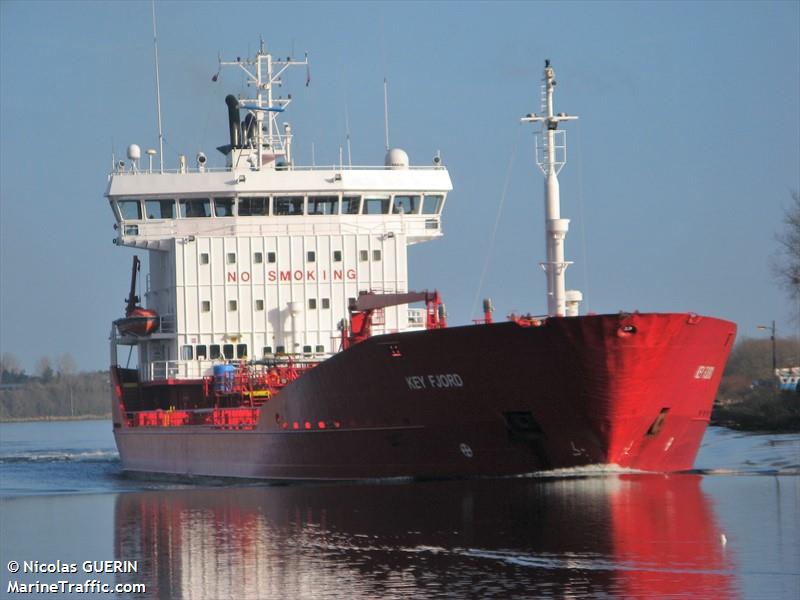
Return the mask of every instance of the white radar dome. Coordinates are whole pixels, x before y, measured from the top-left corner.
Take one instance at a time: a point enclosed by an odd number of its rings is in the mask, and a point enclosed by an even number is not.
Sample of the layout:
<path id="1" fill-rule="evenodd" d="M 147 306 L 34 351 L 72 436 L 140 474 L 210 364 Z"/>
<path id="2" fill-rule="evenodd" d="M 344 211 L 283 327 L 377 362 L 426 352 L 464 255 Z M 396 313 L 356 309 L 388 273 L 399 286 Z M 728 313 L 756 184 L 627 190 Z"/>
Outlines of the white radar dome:
<path id="1" fill-rule="evenodd" d="M 399 148 L 393 148 L 388 151 L 385 158 L 385 166 L 386 166 L 392 169 L 407 169 L 409 166 L 409 161 L 408 154 L 403 150 Z"/>
<path id="2" fill-rule="evenodd" d="M 136 144 L 130 144 L 127 149 L 127 156 L 130 160 L 134 161 L 138 161 L 141 157 L 141 148 Z"/>

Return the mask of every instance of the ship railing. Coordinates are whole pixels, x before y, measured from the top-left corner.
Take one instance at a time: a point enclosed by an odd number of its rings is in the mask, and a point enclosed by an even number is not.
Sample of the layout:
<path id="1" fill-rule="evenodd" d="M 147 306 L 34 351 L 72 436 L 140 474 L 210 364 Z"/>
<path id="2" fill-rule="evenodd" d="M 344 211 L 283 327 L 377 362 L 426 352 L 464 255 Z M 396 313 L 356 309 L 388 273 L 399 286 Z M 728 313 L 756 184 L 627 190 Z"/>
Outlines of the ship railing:
<path id="1" fill-rule="evenodd" d="M 210 219 L 205 223 L 196 219 L 165 221 L 142 221 L 135 224 L 125 224 L 121 232 L 119 244 L 141 240 L 182 239 L 186 242 L 192 242 L 195 235 L 212 236 L 227 236 L 324 235 L 350 233 L 376 235 L 386 235 L 401 232 L 408 238 L 439 236 L 441 231 L 440 216 L 423 218 L 419 215 L 410 215 L 403 218 L 393 218 L 370 221 L 368 217 L 360 222 L 354 222 L 328 220 L 324 222 L 314 223 L 308 221 L 317 217 L 307 217 L 301 223 L 288 221 L 283 222 L 249 223 L 243 220 L 249 217 L 231 218 L 227 224 L 220 224 L 218 219 L 213 221 Z"/>
<path id="2" fill-rule="evenodd" d="M 159 333 L 176 333 L 177 329 L 177 319 L 175 314 L 165 314 L 160 316 L 160 322 Z"/>
<path id="3" fill-rule="evenodd" d="M 247 169 L 228 167 L 190 167 L 185 168 L 165 169 L 148 169 L 126 167 L 116 168 L 109 172 L 109 176 L 166 175 L 193 173 L 215 173 L 251 171 L 257 171 L 257 169 Z M 395 170 L 390 167 L 383 165 L 306 165 L 304 166 L 277 167 L 273 169 L 269 167 L 260 169 L 264 171 L 274 170 L 279 171 L 328 171 L 333 172 L 356 171 L 372 171 Z M 405 170 L 427 171 L 444 170 L 444 165 L 409 165 Z"/>
<path id="4" fill-rule="evenodd" d="M 165 361 L 153 361 L 149 363 L 145 377 L 145 381 L 160 381 L 178 379 L 201 379 L 211 366 L 211 361 L 198 361 L 167 360 Z"/>
<path id="5" fill-rule="evenodd" d="M 196 380 L 211 376 L 215 366 L 222 364 L 230 364 L 237 367 L 245 363 L 252 374 L 257 374 L 273 366 L 287 365 L 291 364 L 298 369 L 303 369 L 313 366 L 330 357 L 332 353 L 301 353 L 290 355 L 270 355 L 258 360 L 235 359 L 193 360 L 177 360 L 155 361 L 148 363 L 142 374 L 143 381 L 151 382 L 181 379 L 191 379 Z"/>

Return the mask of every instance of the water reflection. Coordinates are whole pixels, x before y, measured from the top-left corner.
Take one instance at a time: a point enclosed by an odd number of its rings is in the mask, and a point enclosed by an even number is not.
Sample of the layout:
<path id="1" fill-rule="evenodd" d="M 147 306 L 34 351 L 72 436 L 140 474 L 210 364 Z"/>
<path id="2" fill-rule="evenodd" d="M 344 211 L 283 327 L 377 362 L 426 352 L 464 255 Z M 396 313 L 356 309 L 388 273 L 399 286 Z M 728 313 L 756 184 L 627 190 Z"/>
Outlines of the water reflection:
<path id="1" fill-rule="evenodd" d="M 280 487 L 234 487 L 128 493 L 117 496 L 115 511 L 115 555 L 121 560 L 140 560 L 140 573 L 120 576 L 120 581 L 148 583 L 148 596 L 167 598 L 283 598 L 452 596 L 457 597 L 666 597 L 730 597 L 736 594 L 731 553 L 723 547 L 711 504 L 700 488 L 700 476 L 680 475 L 436 482 L 395 485 L 304 485 Z"/>

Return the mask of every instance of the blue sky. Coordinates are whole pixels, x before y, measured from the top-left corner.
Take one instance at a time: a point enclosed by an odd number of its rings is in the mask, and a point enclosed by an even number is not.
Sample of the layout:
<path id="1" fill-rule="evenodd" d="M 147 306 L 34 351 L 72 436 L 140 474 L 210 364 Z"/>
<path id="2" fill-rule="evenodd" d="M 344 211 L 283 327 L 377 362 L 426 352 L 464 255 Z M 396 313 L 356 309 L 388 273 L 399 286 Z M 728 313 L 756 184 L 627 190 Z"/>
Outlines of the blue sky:
<path id="1" fill-rule="evenodd" d="M 404 148 L 415 164 L 427 164 L 439 149 L 455 184 L 444 215 L 445 238 L 410 249 L 411 287 L 441 289 L 453 324 L 478 317 L 474 299 L 491 296 L 500 316 L 515 311 L 546 312 L 545 281 L 538 265 L 544 254 L 542 180 L 533 161 L 532 127 L 519 124 L 519 116 L 538 110 L 542 61 L 550 57 L 557 73 L 557 109 L 581 116 L 568 127 L 569 161 L 561 175 L 562 215 L 573 220 L 565 251 L 574 264 L 567 273 L 567 286 L 584 290 L 590 311 L 691 311 L 735 320 L 742 336 L 759 336 L 756 325 L 776 319 L 779 335 L 797 334 L 793 307 L 774 282 L 769 264 L 791 191 L 800 189 L 800 2 L 516 3 L 491 2 L 281 3 L 157 2 L 166 164 L 175 167 L 179 155 L 204 151 L 219 165 L 215 147 L 227 141 L 225 94 L 241 92 L 242 80 L 228 71 L 214 84 L 218 52 L 226 59 L 251 54 L 261 35 L 275 55 L 310 53 L 312 82 L 306 89 L 302 71 L 289 78 L 287 89 L 295 99 L 286 116 L 294 127 L 296 161 L 310 164 L 312 141 L 317 164 L 334 163 L 345 140 L 345 114 L 349 114 L 354 165 L 383 163 L 383 78 L 389 78 L 390 144 Z M 15 353 L 30 373 L 37 358 L 71 353 L 82 370 L 106 367 L 109 324 L 123 313 L 132 250 L 113 247 L 113 220 L 103 195 L 113 147 L 121 155 L 129 143 L 157 148 L 150 2 L 20 2 L 0 1 L 0 351 Z M 493 248 L 488 244 L 506 181 L 507 192 Z M 481 290 L 477 290 L 486 259 L 489 267 Z"/>

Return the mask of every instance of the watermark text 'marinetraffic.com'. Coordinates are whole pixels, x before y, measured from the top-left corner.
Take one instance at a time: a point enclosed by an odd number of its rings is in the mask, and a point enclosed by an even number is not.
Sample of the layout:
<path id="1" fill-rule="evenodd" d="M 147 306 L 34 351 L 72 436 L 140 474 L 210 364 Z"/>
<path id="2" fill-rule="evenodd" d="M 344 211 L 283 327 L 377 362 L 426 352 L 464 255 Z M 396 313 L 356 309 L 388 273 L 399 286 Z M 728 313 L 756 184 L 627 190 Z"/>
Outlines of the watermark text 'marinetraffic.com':
<path id="1" fill-rule="evenodd" d="M 36 580 L 32 581 L 9 580 L 6 590 L 6 594 L 93 594 L 146 593 L 146 585 L 141 583 L 124 583 L 110 584 L 97 579 L 88 579 L 74 583 L 65 579 L 56 582 Z M 81 573 L 90 574 L 139 573 L 138 561 L 116 560 L 89 560 L 77 563 L 58 560 L 54 562 L 28 561 L 18 561 L 12 560 L 5 565 L 10 574 L 62 574 L 66 575 Z"/>
<path id="2" fill-rule="evenodd" d="M 21 593 L 26 594 L 46 594 L 50 593 L 57 594 L 80 594 L 84 593 L 93 594 L 146 593 L 146 584 L 136 583 L 121 583 L 113 585 L 96 580 L 87 580 L 83 582 L 76 583 L 63 580 L 53 583 L 49 583 L 38 581 L 28 583 L 10 580 L 6 590 L 7 594 Z"/>

